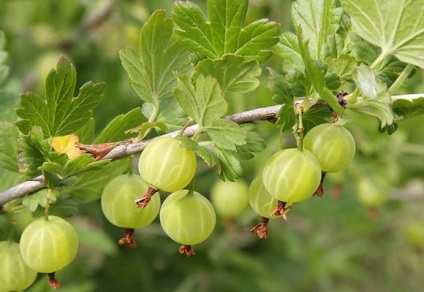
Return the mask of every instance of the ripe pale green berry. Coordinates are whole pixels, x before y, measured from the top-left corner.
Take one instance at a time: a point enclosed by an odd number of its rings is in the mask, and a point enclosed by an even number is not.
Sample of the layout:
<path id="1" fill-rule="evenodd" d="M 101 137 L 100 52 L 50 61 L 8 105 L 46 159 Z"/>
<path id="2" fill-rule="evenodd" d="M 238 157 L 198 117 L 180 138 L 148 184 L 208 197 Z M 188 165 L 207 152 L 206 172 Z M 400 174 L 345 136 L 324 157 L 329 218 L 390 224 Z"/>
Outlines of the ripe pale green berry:
<path id="1" fill-rule="evenodd" d="M 251 207 L 256 213 L 265 218 L 277 218 L 280 216 L 271 216 L 271 214 L 275 209 L 277 207 L 278 201 L 277 199 L 270 195 L 263 184 L 262 180 L 262 176 L 260 175 L 253 180 L 249 187 L 248 191 L 248 195 L 249 203 Z"/>
<path id="2" fill-rule="evenodd" d="M 320 163 L 322 171 L 332 173 L 344 170 L 351 162 L 355 154 L 356 148 L 354 139 L 351 133 L 342 126 L 328 123 L 324 123 L 312 128 L 305 136 L 303 142 L 304 148 L 312 152 L 316 156 Z"/>
<path id="3" fill-rule="evenodd" d="M 154 188 L 168 192 L 173 192 L 181 189 L 188 185 L 193 178 L 196 170 L 196 157 L 193 151 L 187 149 L 182 147 L 181 142 L 174 138 L 168 137 L 162 137 L 154 140 L 145 148 L 140 157 L 139 164 L 139 172 L 144 181 Z"/>
<path id="4" fill-rule="evenodd" d="M 38 273 L 32 269 L 27 266 L 22 259 L 19 248 L 19 244 L 15 242 L 8 241 L 0 242 L 0 290 L 5 291 L 18 291 L 23 290 L 29 287 L 35 280 Z"/>
<path id="5" fill-rule="evenodd" d="M 144 227 L 152 223 L 156 216 L 158 215 L 160 207 L 160 195 L 152 196 L 149 204 L 144 208 L 138 208 L 134 205 L 134 201 L 147 191 L 148 185 L 144 182 L 140 176 L 134 175 L 120 175 L 109 182 L 104 188 L 101 199 L 101 204 L 102 210 L 106 218 L 113 224 L 119 227 L 126 228 L 131 228 L 135 229 Z"/>
<path id="6" fill-rule="evenodd" d="M 280 201 L 285 202 L 289 204 L 302 201 L 312 196 L 315 191 L 319 186 L 321 178 L 321 169 L 318 161 L 312 153 L 306 150 L 301 151 L 301 150 L 292 148 L 294 149 L 288 149 L 280 150 L 269 158 L 266 163 L 263 171 L 262 178 L 263 183 L 268 192 L 274 197 Z"/>
<path id="7" fill-rule="evenodd" d="M 245 211 L 249 204 L 248 199 L 248 186 L 245 181 L 240 180 L 234 181 L 236 182 L 217 180 L 211 190 L 211 202 L 215 209 L 216 213 L 225 218 L 234 218 L 236 217 Z"/>
<path id="8" fill-rule="evenodd" d="M 189 192 L 189 190 L 180 190 L 169 195 L 165 200 L 160 211 L 160 219 L 161 225 L 166 234 L 174 241 L 183 245 L 192 245 L 200 243 L 207 239 L 214 229 L 216 222 L 216 215 L 212 204 L 203 196 L 197 192 Z"/>
<path id="9" fill-rule="evenodd" d="M 21 236 L 20 243 L 20 249 L 21 255 L 25 263 L 32 269 L 41 273 L 52 273 L 61 269 L 69 264 L 76 256 L 78 248 L 78 239 L 77 234 L 73 226 L 65 220 L 56 216 L 48 216 L 48 218 L 40 218 L 32 222 L 24 231 Z"/>

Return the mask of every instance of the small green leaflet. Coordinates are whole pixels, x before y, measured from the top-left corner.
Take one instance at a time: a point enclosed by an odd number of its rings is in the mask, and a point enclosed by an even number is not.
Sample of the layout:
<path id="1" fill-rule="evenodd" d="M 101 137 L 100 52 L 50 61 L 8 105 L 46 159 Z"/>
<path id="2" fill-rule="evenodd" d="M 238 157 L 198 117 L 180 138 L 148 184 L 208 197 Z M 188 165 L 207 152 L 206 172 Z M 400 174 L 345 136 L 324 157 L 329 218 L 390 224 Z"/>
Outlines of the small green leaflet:
<path id="1" fill-rule="evenodd" d="M 261 69 L 257 61 L 250 61 L 246 62 L 244 58 L 236 55 L 225 55 L 224 57 L 216 60 L 206 59 L 197 64 L 193 78 L 196 79 L 201 73 L 205 76 L 209 75 L 217 79 L 223 91 L 223 96 L 227 92 L 239 92 L 244 93 L 252 91 L 257 88 L 260 83 L 257 77 L 261 75 Z"/>
<path id="2" fill-rule="evenodd" d="M 242 145 L 236 145 L 236 151 L 234 151 L 218 147 L 207 142 L 201 142 L 199 143 L 183 136 L 179 136 L 178 139 L 183 143 L 186 148 L 196 152 L 198 156 L 202 158 L 209 167 L 214 167 L 218 175 L 223 179 L 227 179 L 233 181 L 241 177 L 243 172 L 240 162 L 240 160 L 246 160 L 253 157 L 253 152 L 259 152 L 265 149 L 266 145 L 263 139 L 255 130 L 255 123 L 248 123 L 240 125 L 241 128 L 247 132 L 246 143 Z"/>
<path id="3" fill-rule="evenodd" d="M 233 54 L 245 57 L 248 60 L 256 60 L 261 63 L 267 60 L 272 54 L 270 48 L 278 42 L 279 24 L 275 22 L 271 22 L 265 19 L 259 20 L 252 23 L 243 28 L 246 16 L 248 5 L 248 0 L 208 0 L 208 20 L 198 6 L 191 2 L 181 1 L 177 1 L 174 6 L 174 13 L 173 18 L 175 22 L 179 27 L 175 31 L 181 42 L 190 50 L 211 59 L 216 59 L 228 54 Z"/>
<path id="4" fill-rule="evenodd" d="M 370 65 L 376 60 L 381 53 L 381 49 L 365 40 L 355 33 L 351 33 L 350 38 L 352 42 L 352 55 L 358 59 L 359 63 L 364 63 Z M 406 68 L 406 63 L 401 62 L 397 58 L 393 56 L 389 56 L 382 61 L 375 69 L 377 77 L 381 79 L 390 87 L 393 83 L 399 76 L 399 74 Z"/>
<path id="5" fill-rule="evenodd" d="M 51 147 L 47 141 L 44 137 L 41 127 L 34 127 L 28 135 L 21 136 L 18 141 L 19 148 L 21 151 L 19 154 L 19 159 L 22 164 L 22 170 L 26 175 L 31 176 L 40 175 L 41 173 L 38 169 L 47 159 L 51 161 L 59 159 L 65 164 L 67 157 L 64 155 L 59 156 L 59 154 L 55 153 L 54 157 L 49 157 L 51 152 L 50 151 Z"/>
<path id="6" fill-rule="evenodd" d="M 120 53 L 122 64 L 129 76 L 132 88 L 142 100 L 152 104 L 158 112 L 159 100 L 171 96 L 173 87 L 176 85 L 176 79 L 173 72 L 184 74 L 190 72 L 192 68 L 188 58 L 188 51 L 180 44 L 172 39 L 174 25 L 172 19 L 166 18 L 166 12 L 163 10 L 158 10 L 152 14 L 141 30 L 139 38 L 139 50 L 137 51 L 130 47 L 123 49 Z"/>
<path id="7" fill-rule="evenodd" d="M 157 115 L 156 122 L 152 123 L 156 129 L 160 129 L 157 125 L 164 125 L 160 128 L 163 128 L 167 131 L 175 131 L 180 129 L 187 121 L 187 116 L 181 108 L 175 98 L 172 95 L 172 97 L 161 99 L 159 102 L 159 111 Z M 153 105 L 148 103 L 144 103 L 142 107 L 142 114 L 147 117 L 152 116 L 154 109 Z"/>
<path id="8" fill-rule="evenodd" d="M 33 212 L 37 210 L 38 206 L 40 206 L 44 208 L 46 207 L 46 198 L 49 190 L 47 189 L 42 189 L 33 194 L 25 196 L 22 200 L 22 205 L 27 207 L 31 212 Z M 56 201 L 59 195 L 57 191 L 58 190 L 51 190 L 50 193 L 50 203 L 54 204 Z"/>
<path id="9" fill-rule="evenodd" d="M 395 55 L 399 60 L 424 68 L 424 19 L 422 12 L 424 5 L 424 0 L 398 0 L 394 1 L 380 0 L 341 0 L 341 4 L 352 20 L 352 24 L 355 30 L 358 34 L 369 42 L 381 48 L 383 57 L 390 55 Z"/>
<path id="10" fill-rule="evenodd" d="M 385 129 L 386 125 L 392 125 L 394 117 L 391 107 L 391 96 L 385 84 L 376 78 L 374 71 L 366 65 L 359 65 L 353 73 L 353 78 L 357 87 L 358 87 L 361 93 L 362 99 L 353 104 L 348 105 L 350 109 L 376 117 L 380 120 L 380 127 Z"/>
<path id="11" fill-rule="evenodd" d="M 130 164 L 128 160 L 129 158 L 125 158 L 106 165 L 99 169 L 88 172 L 83 173 L 69 179 L 65 185 L 61 189 L 61 196 L 70 196 L 74 199 L 80 202 L 89 202 L 97 200 L 101 197 L 102 191 L 106 184 L 113 178 L 121 174 L 126 170 Z"/>
<path id="12" fill-rule="evenodd" d="M 246 132 L 235 123 L 228 120 L 220 119 L 227 111 L 227 104 L 222 95 L 222 92 L 216 79 L 210 76 L 204 77 L 203 75 L 199 75 L 196 80 L 195 87 L 192 85 L 190 76 L 181 75 L 177 77 L 179 85 L 174 90 L 175 97 L 180 105 L 187 114 L 198 124 L 199 132 L 207 132 L 216 146 L 232 150 L 236 150 L 235 145 L 241 145 L 245 144 Z"/>
<path id="13" fill-rule="evenodd" d="M 132 136 L 125 133 L 125 132 L 134 128 L 146 121 L 146 118 L 142 114 L 140 108 L 135 108 L 127 113 L 119 115 L 112 120 L 103 130 L 97 137 L 94 142 L 95 144 L 109 142 L 121 141 L 127 139 Z"/>
<path id="14" fill-rule="evenodd" d="M 56 162 L 44 162 L 38 169 L 45 173 L 49 173 L 53 175 L 58 175 L 60 179 L 62 179 L 82 173 L 103 168 L 106 165 L 111 162 L 109 160 L 105 160 L 95 161 L 93 157 L 89 154 L 85 154 L 77 157 L 71 160 L 66 160 L 65 164 L 63 161 Z"/>
<path id="15" fill-rule="evenodd" d="M 299 0 L 293 3 L 291 13 L 295 28 L 296 27 L 300 27 L 303 33 L 303 41 L 308 41 L 308 48 L 313 59 L 318 60 L 323 60 L 323 49 L 325 44 L 327 44 L 329 37 L 335 34 L 339 28 L 341 19 L 343 12 L 342 8 L 334 8 L 335 0 Z"/>
<path id="16" fill-rule="evenodd" d="M 420 97 L 409 100 L 407 99 L 396 99 L 393 103 L 393 110 L 396 115 L 402 118 L 408 118 L 416 116 L 420 116 L 424 115 L 424 95 L 421 95 Z"/>
<path id="17" fill-rule="evenodd" d="M 320 67 L 316 61 L 312 59 L 308 48 L 307 44 L 302 41 L 303 37 L 301 28 L 299 26 L 298 31 L 298 38 L 300 54 L 302 58 L 305 65 L 305 76 L 309 77 L 313 88 L 320 98 L 326 102 L 335 111 L 340 114 L 344 114 L 344 109 L 340 106 L 337 100 L 334 95 L 326 86 L 325 72 L 323 68 Z"/>
<path id="18" fill-rule="evenodd" d="M 286 72 L 290 70 L 297 70 L 304 73 L 304 64 L 302 58 L 300 54 L 299 49 L 298 39 L 296 35 L 291 32 L 284 32 L 281 37 L 280 41 L 275 47 L 275 51 L 276 55 L 282 59 L 282 70 Z"/>
<path id="19" fill-rule="evenodd" d="M 341 79 L 346 80 L 351 80 L 352 78 L 352 74 L 356 65 L 357 61 L 356 60 L 353 56 L 346 54 L 341 54 L 336 58 L 326 57 L 325 59 L 325 63 L 328 67 L 328 71 L 331 72 L 336 73 Z"/>
<path id="20" fill-rule="evenodd" d="M 21 107 L 16 110 L 17 115 L 22 119 L 16 122 L 21 132 L 28 134 L 31 128 L 37 126 L 41 127 L 45 137 L 52 137 L 66 135 L 70 134 L 78 130 L 88 122 L 92 116 L 92 110 L 98 105 L 101 100 L 104 87 L 103 83 L 94 84 L 91 82 L 86 83 L 80 88 L 80 92 L 77 97 L 73 97 L 76 84 L 76 72 L 74 67 L 66 57 L 62 55 L 59 58 L 56 69 L 52 69 L 48 75 L 46 81 L 46 96 L 44 98 L 37 94 L 32 92 L 26 93 L 21 96 Z"/>

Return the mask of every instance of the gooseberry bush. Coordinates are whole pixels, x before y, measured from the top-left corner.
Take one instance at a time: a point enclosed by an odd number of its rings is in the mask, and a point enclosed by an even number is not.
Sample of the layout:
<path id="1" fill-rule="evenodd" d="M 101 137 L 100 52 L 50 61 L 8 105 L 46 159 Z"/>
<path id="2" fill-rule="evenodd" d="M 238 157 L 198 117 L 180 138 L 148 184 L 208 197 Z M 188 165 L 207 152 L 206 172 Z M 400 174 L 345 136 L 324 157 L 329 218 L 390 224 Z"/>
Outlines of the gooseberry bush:
<path id="1" fill-rule="evenodd" d="M 86 82 L 77 90 L 77 68 L 65 54 L 58 55 L 56 65 L 45 77 L 44 93 L 26 92 L 21 94 L 18 101 L 3 110 L 0 124 L 1 210 L 7 223 L 0 230 L 0 235 L 10 233 L 9 242 L 0 244 L 0 255 L 8 260 L 0 263 L 0 279 L 8 290 L 25 289 L 34 281 L 37 273 L 48 273 L 50 286 L 56 290 L 60 285 L 54 274 L 69 265 L 78 254 L 78 235 L 73 225 L 78 225 L 79 208 L 98 202 L 105 218 L 113 225 L 124 230 L 124 237 L 117 241 L 132 248 L 143 246 L 144 242 L 136 243 L 134 231 L 160 221 L 162 233 L 180 245 L 179 252 L 188 256 L 196 255 L 193 245 L 201 246 L 217 237 L 215 227 L 221 221 L 236 221 L 248 212 L 260 222 L 251 224 L 250 231 L 262 240 L 272 235 L 268 229 L 269 219 L 286 219 L 296 213 L 295 206 L 307 200 L 318 200 L 327 193 L 324 189 L 327 174 L 336 174 L 329 182 L 338 185 L 353 181 L 360 201 L 368 208 L 377 208 L 386 201 L 390 187 L 385 171 L 387 160 L 380 149 L 372 150 L 366 143 L 377 132 L 382 144 L 397 131 L 399 125 L 408 118 L 424 115 L 424 94 L 405 93 L 402 86 L 424 69 L 424 20 L 415 12 L 424 7 L 424 0 L 394 1 L 389 5 L 383 5 L 383 1 L 345 0 L 296 0 L 291 7 L 292 31 L 280 31 L 279 19 L 253 19 L 248 15 L 249 1 L 208 0 L 206 8 L 189 1 L 176 1 L 170 10 L 157 9 L 140 28 L 136 45 L 122 48 L 118 56 L 128 77 L 130 87 L 139 98 L 138 105 L 126 113 L 114 117 L 101 130 L 96 127 L 96 108 L 107 95 L 104 83 Z M 5 35 L 0 35 L 0 85 L 5 83 L 8 73 Z M 31 214 L 22 230 L 16 227 L 17 218 L 24 212 Z M 373 155 L 375 166 L 362 163 L 366 155 Z M 247 161 L 259 157 L 254 170 L 248 168 Z M 201 177 L 206 173 L 214 176 L 205 186 Z M 241 108 L 239 101 L 248 98 L 252 101 Z M 272 130 L 262 131 L 263 124 L 271 124 Z M 18 269 L 22 279 L 11 278 Z M 9 264 L 11 254 L 15 256 L 16 264 Z M 6 90 L 0 92 L 6 101 Z"/>

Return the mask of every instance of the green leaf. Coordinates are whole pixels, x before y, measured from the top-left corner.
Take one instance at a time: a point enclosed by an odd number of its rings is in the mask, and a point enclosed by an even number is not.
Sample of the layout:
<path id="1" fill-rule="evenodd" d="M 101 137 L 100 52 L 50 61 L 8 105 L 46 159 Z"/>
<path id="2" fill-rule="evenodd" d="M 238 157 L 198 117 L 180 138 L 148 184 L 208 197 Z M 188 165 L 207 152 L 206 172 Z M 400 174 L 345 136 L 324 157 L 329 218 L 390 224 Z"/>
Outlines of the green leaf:
<path id="1" fill-rule="evenodd" d="M 275 51 L 276 55 L 282 59 L 282 70 L 286 72 L 290 70 L 297 70 L 304 73 L 304 68 L 305 66 L 301 55 L 297 36 L 291 32 L 284 32 L 281 37 L 280 41 L 275 47 Z"/>
<path id="2" fill-rule="evenodd" d="M 323 107 L 313 107 L 315 108 L 311 108 L 307 111 L 306 111 L 302 117 L 303 118 L 304 134 L 305 134 L 311 129 L 317 125 L 324 123 L 327 123 L 331 120 L 332 114 L 331 110 L 327 108 Z"/>
<path id="3" fill-rule="evenodd" d="M 218 148 L 220 147 L 214 147 L 213 151 L 217 158 L 219 159 L 220 163 L 218 170 L 218 174 L 222 179 L 226 179 L 232 181 L 234 181 L 242 176 L 243 170 L 239 161 L 236 157 L 234 152 L 229 150 L 223 149 Z"/>
<path id="4" fill-rule="evenodd" d="M 155 125 L 161 124 L 164 125 L 167 131 L 175 131 L 180 129 L 187 121 L 187 116 L 180 106 L 177 101 L 173 96 L 169 98 L 164 98 L 159 101 L 159 111 L 158 111 Z M 142 107 L 142 112 L 144 116 L 152 116 L 154 109 L 152 105 L 148 103 L 144 103 Z"/>
<path id="5" fill-rule="evenodd" d="M 92 143 L 94 139 L 95 129 L 95 122 L 94 118 L 91 118 L 88 123 L 81 128 L 76 132 L 75 133 L 79 138 L 79 142 L 81 143 L 88 144 Z"/>
<path id="6" fill-rule="evenodd" d="M 395 55 L 399 60 L 424 68 L 424 19 L 420 12 L 424 6 L 424 0 L 400 0 L 394 1 L 376 0 L 372 1 L 366 0 L 341 0 L 341 4 L 352 20 L 352 24 L 355 30 L 358 34 L 369 42 L 381 48 L 382 52 L 382 56 Z"/>
<path id="7" fill-rule="evenodd" d="M 239 158 L 245 160 L 253 158 L 254 156 L 252 152 L 259 152 L 263 151 L 266 147 L 266 144 L 263 138 L 260 134 L 255 131 L 256 125 L 255 123 L 246 123 L 239 126 L 244 130 L 245 130 L 247 134 L 246 139 L 246 144 L 236 146 L 237 149 L 236 152 Z"/>
<path id="8" fill-rule="evenodd" d="M 34 127 L 28 135 L 22 136 L 18 141 L 18 147 L 21 151 L 19 154 L 19 160 L 23 163 L 22 167 L 22 171 L 26 173 L 29 176 L 33 176 L 38 175 L 41 173 L 37 168 L 44 163 L 50 152 L 50 146 L 48 142 L 44 139 L 44 135 L 40 127 Z M 67 157 L 66 155 L 60 156 L 66 161 Z"/>
<path id="9" fill-rule="evenodd" d="M 192 85 L 190 77 L 185 75 L 177 76 L 179 85 L 174 90 L 175 97 L 182 108 L 194 121 L 198 123 L 199 127 L 204 128 L 213 123 L 218 118 L 226 114 L 228 106 L 223 96 L 219 85 L 216 79 L 210 76 L 206 76 L 200 75 L 197 77 L 195 87 Z"/>
<path id="10" fill-rule="evenodd" d="M 350 37 L 353 43 L 352 50 L 352 55 L 356 57 L 360 62 L 369 65 L 371 65 L 378 57 L 381 53 L 381 49 L 378 47 L 368 42 L 356 34 L 351 32 Z M 388 87 L 390 87 L 404 69 L 407 64 L 400 61 L 394 56 L 389 56 L 382 61 L 375 69 L 376 75 L 387 84 Z"/>
<path id="11" fill-rule="evenodd" d="M 411 99 L 396 99 L 393 103 L 393 110 L 396 115 L 402 118 L 408 118 L 416 116 L 420 116 L 424 115 L 424 95 L 422 96 L 417 98 Z"/>
<path id="12" fill-rule="evenodd" d="M 291 130 L 295 124 L 296 122 L 296 115 L 295 115 L 293 102 L 289 103 L 287 103 L 282 106 L 278 112 L 277 115 L 278 121 L 277 119 L 277 124 L 281 129 L 282 131 Z"/>
<path id="13" fill-rule="evenodd" d="M 22 200 L 22 205 L 25 206 L 32 212 L 36 211 L 38 208 L 40 206 L 44 208 L 46 207 L 46 200 L 48 192 L 48 189 L 42 189 L 30 195 L 25 196 Z M 53 204 L 56 202 L 57 198 L 59 195 L 57 191 L 58 190 L 51 190 L 50 193 L 50 203 Z"/>
<path id="14" fill-rule="evenodd" d="M 76 83 L 76 75 L 75 68 L 65 56 L 61 55 L 59 58 L 56 69 L 52 69 L 46 79 L 46 94 L 45 98 L 35 93 L 29 92 L 21 96 L 21 107 L 16 110 L 17 115 L 22 119 L 16 123 L 20 129 L 24 134 L 28 134 L 29 130 L 29 126 L 33 127 L 37 126 L 41 127 L 45 137 L 51 137 L 67 135 L 76 131 L 86 124 L 92 116 L 92 110 L 97 106 L 101 99 L 104 86 L 103 82 L 95 84 L 91 82 L 86 83 L 80 88 L 80 92 L 77 97 L 73 97 Z"/>
<path id="15" fill-rule="evenodd" d="M 185 111 L 199 126 L 199 132 L 207 132 L 214 143 L 220 147 L 235 150 L 235 145 L 241 145 L 245 143 L 246 132 L 241 129 L 237 124 L 231 121 L 220 119 L 227 111 L 227 104 L 222 95 L 222 92 L 216 79 L 209 76 L 205 77 L 202 75 L 197 76 L 195 87 L 191 84 L 190 77 L 184 75 L 178 76 L 179 86 L 174 91 L 175 97 L 181 106 Z"/>
<path id="16" fill-rule="evenodd" d="M 69 179 L 70 182 L 65 185 L 61 190 L 62 196 L 70 196 L 80 202 L 88 202 L 96 200 L 100 198 L 104 187 L 111 179 L 125 172 L 128 167 L 129 163 L 128 158 L 112 162 L 98 170 L 95 170 L 78 175 Z"/>
<path id="17" fill-rule="evenodd" d="M 333 58 L 329 57 L 325 58 L 325 63 L 328 67 L 328 72 L 331 72 L 337 74 L 341 79 L 346 80 L 351 80 L 352 78 L 352 74 L 356 65 L 356 60 L 353 56 L 345 54 L 341 54 L 338 58 Z"/>
<path id="18" fill-rule="evenodd" d="M 341 8 L 334 8 L 335 0 L 299 0 L 293 3 L 291 14 L 295 27 L 300 27 L 303 33 L 303 41 L 308 41 L 308 48 L 313 59 L 318 60 L 323 60 L 323 51 L 324 45 L 328 42 L 328 38 L 334 34 L 339 28 L 343 11 Z"/>
<path id="19" fill-rule="evenodd" d="M 314 90 L 319 96 L 323 100 L 335 111 L 340 114 L 344 114 L 344 108 L 341 107 L 333 93 L 326 87 L 325 73 L 323 68 L 314 60 L 312 59 L 308 48 L 306 44 L 302 40 L 302 32 L 300 28 L 298 28 L 298 37 L 300 53 L 304 62 L 305 66 L 305 76 L 310 80 Z"/>
<path id="20" fill-rule="evenodd" d="M 376 117 L 380 120 L 380 127 L 383 128 L 387 125 L 392 125 L 394 117 L 391 105 L 391 96 L 386 85 L 381 81 L 377 79 L 373 70 L 367 66 L 363 65 L 359 65 L 356 69 L 353 75 L 354 82 L 359 89 L 362 97 L 362 99 L 353 104 L 349 104 L 350 109 Z"/>
<path id="21" fill-rule="evenodd" d="M 142 114 L 140 108 L 134 108 L 134 109 L 125 114 L 121 114 L 116 117 L 106 126 L 95 140 L 94 143 L 96 144 L 100 143 L 109 142 L 121 141 L 129 138 L 135 135 L 130 135 L 125 132 L 128 131 L 138 126 L 147 120 Z"/>
<path id="22" fill-rule="evenodd" d="M 17 148 L 18 132 L 17 128 L 11 123 L 5 122 L 0 121 L 0 167 L 8 170 L 14 172 L 19 172 L 18 161 L 18 150 Z"/>
<path id="23" fill-rule="evenodd" d="M 245 139 L 247 135 L 246 131 L 245 131 L 236 123 L 229 120 L 215 119 L 211 124 L 206 127 L 207 132 L 210 137 L 216 146 L 225 149 L 236 150 L 236 145 L 242 145 L 246 143 Z"/>
<path id="24" fill-rule="evenodd" d="M 221 59 L 212 60 L 210 59 L 206 59 L 202 61 L 196 66 L 194 76 L 193 74 L 193 79 L 195 79 L 200 75 L 208 76 L 209 75 L 217 79 L 225 95 L 226 92 L 239 92 L 244 93 L 252 91 L 257 88 L 260 83 L 257 77 L 261 75 L 261 69 L 257 61 L 252 61 L 246 62 L 243 57 L 232 55 L 226 55 Z"/>
<path id="25" fill-rule="evenodd" d="M 100 169 L 111 162 L 108 160 L 104 160 L 96 161 L 92 156 L 88 154 L 84 154 L 70 160 L 67 160 L 66 163 L 56 162 L 50 162 L 52 161 L 45 162 L 38 168 L 45 173 L 49 173 L 54 175 L 58 175 L 60 179 L 64 179 L 68 177 L 93 170 Z"/>
<path id="26" fill-rule="evenodd" d="M 286 78 L 281 74 L 277 73 L 276 71 L 271 68 L 267 68 L 270 74 L 269 77 L 268 88 L 272 91 L 270 92 L 274 93 L 273 99 L 276 103 L 281 104 L 288 103 L 292 103 L 293 96 L 290 87 L 290 85 Z"/>
<path id="27" fill-rule="evenodd" d="M 278 42 L 279 24 L 263 19 L 252 23 L 243 28 L 247 11 L 248 4 L 248 0 L 233 1 L 231 0 L 211 0 L 207 2 L 208 4 L 208 13 L 209 19 L 207 19 L 200 8 L 192 2 L 181 1 L 177 1 L 174 6 L 174 13 L 173 18 L 175 22 L 179 27 L 175 31 L 181 42 L 190 50 L 211 59 L 216 59 L 222 57 L 226 54 L 233 54 L 245 57 L 248 60 L 256 60 L 261 63 L 265 61 L 270 57 L 272 53 L 269 49 Z"/>
<path id="28" fill-rule="evenodd" d="M 182 74 L 188 73 L 192 68 L 188 58 L 188 53 L 184 47 L 172 39 L 173 31 L 173 23 L 172 19 L 166 18 L 166 12 L 163 10 L 158 10 L 152 14 L 141 30 L 139 38 L 139 52 L 130 47 L 121 50 L 120 55 L 122 64 L 129 76 L 132 88 L 142 100 L 152 104 L 158 110 L 160 99 L 166 98 L 172 96 L 172 90 L 176 83 L 174 72 Z"/>

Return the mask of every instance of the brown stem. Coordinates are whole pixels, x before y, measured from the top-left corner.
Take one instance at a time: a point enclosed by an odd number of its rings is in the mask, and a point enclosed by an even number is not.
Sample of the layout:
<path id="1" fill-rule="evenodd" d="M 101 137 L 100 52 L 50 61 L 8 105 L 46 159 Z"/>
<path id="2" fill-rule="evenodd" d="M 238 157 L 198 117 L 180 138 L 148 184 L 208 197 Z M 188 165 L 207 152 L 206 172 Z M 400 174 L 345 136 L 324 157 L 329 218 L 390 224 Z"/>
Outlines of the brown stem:
<path id="1" fill-rule="evenodd" d="M 251 232 L 255 235 L 261 239 L 267 239 L 268 237 L 268 227 L 269 218 L 263 217 L 261 217 L 260 223 L 251 228 Z"/>
<path id="2" fill-rule="evenodd" d="M 118 142 L 114 142 L 97 144 L 89 144 L 75 143 L 75 147 L 76 147 L 83 151 L 92 155 L 95 159 L 95 160 L 99 160 L 103 158 L 112 150 L 116 147 L 120 145 L 129 144 L 133 142 L 133 139 L 129 139 L 122 141 Z"/>
<path id="3" fill-rule="evenodd" d="M 325 191 L 324 190 L 323 185 L 326 174 L 326 172 L 322 172 L 320 183 L 317 189 L 314 193 L 314 195 L 318 195 L 317 196 L 321 197 L 323 196 Z"/>
<path id="4" fill-rule="evenodd" d="M 270 215 L 271 216 L 280 216 L 285 220 L 287 220 L 287 217 L 285 211 L 290 210 L 291 208 L 291 206 L 286 207 L 286 205 L 287 203 L 282 201 L 278 201 L 277 207 L 274 209 Z"/>
<path id="5" fill-rule="evenodd" d="M 195 252 L 191 245 L 181 245 L 179 248 L 179 252 L 180 254 L 184 254 L 188 257 L 192 255 L 195 255 Z"/>
<path id="6" fill-rule="evenodd" d="M 134 232 L 135 230 L 131 228 L 125 228 L 124 233 L 125 233 L 125 237 L 121 238 L 118 242 L 119 245 L 127 245 L 131 248 L 136 248 L 137 246 L 136 240 L 135 240 L 134 236 Z"/>
<path id="7" fill-rule="evenodd" d="M 150 201 L 152 196 L 158 191 L 157 189 L 151 186 L 149 186 L 145 194 L 140 198 L 136 200 L 135 201 L 135 205 L 136 203 L 137 207 L 142 208 L 146 207 Z"/>
<path id="8" fill-rule="evenodd" d="M 49 286 L 53 289 L 55 290 L 59 288 L 60 287 L 60 283 L 58 281 L 55 276 L 55 272 L 51 273 L 48 273 L 49 282 Z"/>

